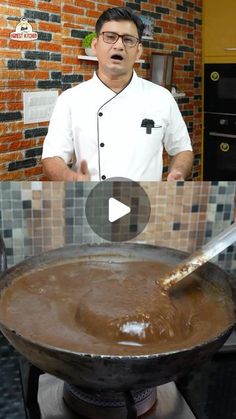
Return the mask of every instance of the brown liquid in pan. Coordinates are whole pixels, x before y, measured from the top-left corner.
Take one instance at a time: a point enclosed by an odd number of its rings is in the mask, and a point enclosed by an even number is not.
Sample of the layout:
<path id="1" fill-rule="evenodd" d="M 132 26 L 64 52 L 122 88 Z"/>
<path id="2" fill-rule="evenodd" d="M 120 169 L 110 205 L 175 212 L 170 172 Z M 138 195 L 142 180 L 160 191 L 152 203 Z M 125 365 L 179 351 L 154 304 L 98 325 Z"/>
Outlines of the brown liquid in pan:
<path id="1" fill-rule="evenodd" d="M 115 262 L 104 262 L 79 261 L 65 264 L 60 264 L 27 274 L 15 280 L 2 294 L 0 301 L 0 316 L 1 322 L 25 337 L 36 342 L 78 352 L 114 355 L 137 355 L 172 351 L 191 347 L 215 337 L 234 322 L 233 304 L 223 291 L 192 274 L 184 286 L 178 286 L 171 297 L 163 293 L 156 283 L 158 277 L 171 269 L 164 263 L 147 261 Z"/>

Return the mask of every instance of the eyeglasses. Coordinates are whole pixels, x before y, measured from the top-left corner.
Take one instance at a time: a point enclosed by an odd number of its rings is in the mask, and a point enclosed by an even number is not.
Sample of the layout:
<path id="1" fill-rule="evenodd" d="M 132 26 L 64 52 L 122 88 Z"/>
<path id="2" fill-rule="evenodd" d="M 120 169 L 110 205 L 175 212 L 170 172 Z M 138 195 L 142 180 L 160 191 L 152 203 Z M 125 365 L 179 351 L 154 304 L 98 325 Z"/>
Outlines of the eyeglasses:
<path id="1" fill-rule="evenodd" d="M 137 45 L 138 42 L 139 44 L 139 39 L 133 36 L 129 35 L 120 35 L 114 32 L 110 32 L 106 31 L 101 33 L 104 42 L 110 44 L 114 44 L 119 40 L 117 39 L 122 38 L 122 43 L 123 41 L 124 46 L 131 48 Z"/>

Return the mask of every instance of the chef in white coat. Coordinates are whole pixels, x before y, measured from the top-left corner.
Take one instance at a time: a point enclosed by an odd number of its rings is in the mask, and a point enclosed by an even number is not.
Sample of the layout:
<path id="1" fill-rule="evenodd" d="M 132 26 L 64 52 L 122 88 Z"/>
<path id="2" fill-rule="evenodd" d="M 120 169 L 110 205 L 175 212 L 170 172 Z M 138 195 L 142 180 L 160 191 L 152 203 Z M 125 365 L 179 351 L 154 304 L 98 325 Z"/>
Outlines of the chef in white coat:
<path id="1" fill-rule="evenodd" d="M 44 142 L 42 160 L 44 172 L 51 180 L 71 181 L 104 180 L 114 177 L 123 177 L 138 181 L 158 181 L 162 179 L 163 159 L 163 147 L 172 158 L 167 180 L 184 180 L 191 172 L 193 158 L 191 143 L 186 127 L 176 102 L 168 90 L 151 82 L 138 77 L 133 68 L 135 61 L 139 59 L 142 53 L 141 37 L 144 28 L 141 19 L 128 8 L 113 8 L 105 11 L 98 20 L 96 26 L 97 37 L 93 42 L 93 48 L 98 60 L 98 69 L 91 79 L 65 91 L 58 98 L 50 123 L 48 133 Z"/>

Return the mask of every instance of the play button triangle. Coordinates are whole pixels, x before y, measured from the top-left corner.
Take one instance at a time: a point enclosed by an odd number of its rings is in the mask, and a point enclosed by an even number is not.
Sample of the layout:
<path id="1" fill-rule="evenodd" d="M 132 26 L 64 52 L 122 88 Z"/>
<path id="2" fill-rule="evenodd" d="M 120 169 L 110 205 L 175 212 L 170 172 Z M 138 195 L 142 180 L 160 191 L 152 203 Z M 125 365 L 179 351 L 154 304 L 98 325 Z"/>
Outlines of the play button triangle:
<path id="1" fill-rule="evenodd" d="M 108 212 L 109 216 L 108 218 L 111 223 L 121 218 L 126 215 L 131 211 L 130 207 L 126 205 L 114 198 L 110 198 L 109 201 L 109 205 Z"/>

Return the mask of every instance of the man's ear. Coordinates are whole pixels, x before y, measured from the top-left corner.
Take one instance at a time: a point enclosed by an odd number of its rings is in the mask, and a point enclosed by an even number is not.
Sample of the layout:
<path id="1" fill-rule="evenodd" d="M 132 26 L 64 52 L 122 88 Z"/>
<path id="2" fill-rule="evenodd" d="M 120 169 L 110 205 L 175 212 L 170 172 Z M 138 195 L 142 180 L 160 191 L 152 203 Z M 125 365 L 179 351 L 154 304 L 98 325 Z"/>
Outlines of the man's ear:
<path id="1" fill-rule="evenodd" d="M 92 41 L 91 46 L 93 52 L 96 56 L 96 50 L 98 39 L 96 38 L 95 37 Z"/>
<path id="2" fill-rule="evenodd" d="M 140 42 L 138 45 L 137 58 L 135 59 L 139 60 L 143 52 L 143 46 Z"/>

